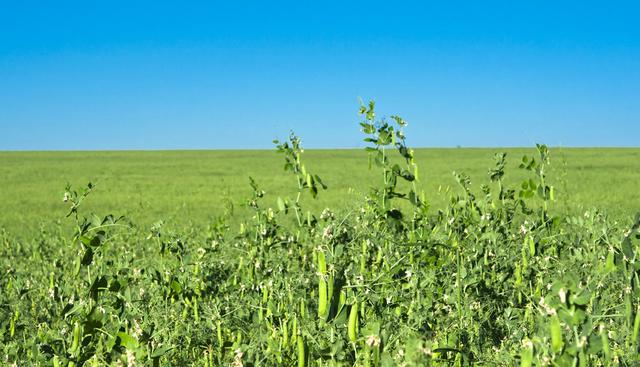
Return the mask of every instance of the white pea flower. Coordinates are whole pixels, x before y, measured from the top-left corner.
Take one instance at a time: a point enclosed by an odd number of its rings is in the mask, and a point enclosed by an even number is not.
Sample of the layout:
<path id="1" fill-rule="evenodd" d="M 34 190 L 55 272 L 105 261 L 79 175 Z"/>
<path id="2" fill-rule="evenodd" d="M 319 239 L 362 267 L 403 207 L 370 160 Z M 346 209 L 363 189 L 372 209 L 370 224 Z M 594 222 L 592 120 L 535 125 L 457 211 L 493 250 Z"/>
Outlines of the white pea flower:
<path id="1" fill-rule="evenodd" d="M 567 302 L 566 301 L 566 291 L 562 288 L 561 288 L 558 293 L 561 301 L 563 303 Z"/>
<path id="2" fill-rule="evenodd" d="M 373 335 L 369 335 L 366 340 L 366 344 L 370 347 L 376 347 L 380 345 L 381 340 L 379 336 L 375 335 L 371 334 Z"/>

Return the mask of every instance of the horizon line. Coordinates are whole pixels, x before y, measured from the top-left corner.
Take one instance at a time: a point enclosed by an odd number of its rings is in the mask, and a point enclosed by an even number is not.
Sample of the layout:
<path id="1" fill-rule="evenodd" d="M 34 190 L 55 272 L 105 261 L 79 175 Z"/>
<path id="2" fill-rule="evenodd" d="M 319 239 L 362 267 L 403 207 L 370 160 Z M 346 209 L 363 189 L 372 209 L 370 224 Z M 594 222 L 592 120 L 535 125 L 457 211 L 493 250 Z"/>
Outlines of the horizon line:
<path id="1" fill-rule="evenodd" d="M 0 149 L 0 154 L 7 153 L 63 153 L 67 152 L 71 153 L 94 152 L 182 152 L 217 151 L 221 152 L 228 151 L 232 152 L 243 151 L 272 151 L 276 152 L 276 148 L 199 148 L 126 148 L 104 149 Z M 535 145 L 529 146 L 431 146 L 409 147 L 411 149 L 417 150 L 440 149 L 450 150 L 461 149 L 535 149 Z M 546 145 L 551 149 L 640 149 L 640 145 L 636 146 L 628 146 L 624 145 L 616 146 L 592 146 L 584 145 L 562 146 Z M 364 150 L 364 147 L 318 147 L 307 148 L 303 147 L 303 150 L 312 151 L 324 151 L 339 150 L 343 151 L 350 150 Z"/>

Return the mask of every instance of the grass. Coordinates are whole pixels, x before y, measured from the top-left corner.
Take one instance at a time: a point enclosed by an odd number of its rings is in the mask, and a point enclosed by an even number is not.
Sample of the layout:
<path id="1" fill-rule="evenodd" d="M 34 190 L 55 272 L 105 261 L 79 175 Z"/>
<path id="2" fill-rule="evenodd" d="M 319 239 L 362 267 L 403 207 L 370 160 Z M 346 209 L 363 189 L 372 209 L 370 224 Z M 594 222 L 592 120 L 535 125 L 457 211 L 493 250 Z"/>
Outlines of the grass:
<path id="1" fill-rule="evenodd" d="M 274 151 L 246 151 L 132 151 L 110 152 L 0 152 L 0 200 L 3 210 L 0 223 L 8 232 L 24 236 L 63 217 L 66 209 L 61 200 L 65 184 L 92 182 L 97 185 L 97 193 L 88 204 L 88 210 L 99 212 L 116 212 L 126 215 L 142 226 L 148 226 L 161 219 L 177 228 L 189 224 L 204 226 L 226 211 L 232 202 L 235 212 L 247 213 L 243 206 L 251 191 L 248 176 L 253 177 L 268 194 L 274 207 L 277 196 L 293 196 L 296 190 L 291 177 L 283 171 L 282 157 Z M 640 148 L 552 148 L 549 176 L 557 191 L 557 206 L 578 212 L 593 207 L 602 208 L 617 220 L 628 220 L 640 207 L 640 192 L 637 188 L 640 181 Z M 432 210 L 442 208 L 447 200 L 446 187 L 457 188 L 452 171 L 463 172 L 470 176 L 475 187 L 489 182 L 487 171 L 493 164 L 493 153 L 507 151 L 507 174 L 504 181 L 511 184 L 520 182 L 524 175 L 516 169 L 523 154 L 532 154 L 535 149 L 456 148 L 450 149 L 417 149 L 415 156 L 420 169 L 421 187 L 425 190 Z M 375 168 L 369 171 L 367 153 L 361 150 L 309 150 L 304 153 L 307 166 L 321 176 L 330 188 L 315 200 L 307 200 L 307 207 L 316 212 L 328 207 L 339 210 L 347 208 L 381 180 Z"/>

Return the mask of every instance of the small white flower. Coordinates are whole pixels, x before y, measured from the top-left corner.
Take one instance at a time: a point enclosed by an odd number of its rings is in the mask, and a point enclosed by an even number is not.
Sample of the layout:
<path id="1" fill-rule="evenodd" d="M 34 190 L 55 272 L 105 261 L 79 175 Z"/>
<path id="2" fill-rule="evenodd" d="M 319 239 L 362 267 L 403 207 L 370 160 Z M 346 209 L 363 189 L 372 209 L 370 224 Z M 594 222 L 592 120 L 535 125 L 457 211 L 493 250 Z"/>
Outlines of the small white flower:
<path id="1" fill-rule="evenodd" d="M 328 208 L 325 208 L 322 212 L 320 218 L 324 220 L 328 219 L 332 219 L 334 216 L 333 212 Z"/>
<path id="2" fill-rule="evenodd" d="M 524 224 L 523 223 L 520 227 L 520 231 L 523 235 L 527 235 L 526 234 L 528 231 Z"/>
<path id="3" fill-rule="evenodd" d="M 235 354 L 233 362 L 231 365 L 233 367 L 243 367 L 243 365 L 242 358 L 244 353 L 239 349 L 237 349 L 236 351 L 235 349 Z"/>
<path id="4" fill-rule="evenodd" d="M 136 361 L 134 353 L 130 350 L 128 350 L 126 351 L 127 363 L 127 367 L 136 367 Z"/>
<path id="5" fill-rule="evenodd" d="M 549 315 L 556 315 L 557 313 L 557 311 L 552 307 L 546 303 L 544 297 L 541 297 L 539 302 L 539 306 Z"/>
<path id="6" fill-rule="evenodd" d="M 327 226 L 324 230 L 322 236 L 322 238 L 326 240 L 327 239 L 331 239 L 333 236 L 333 231 L 331 226 Z"/>
<path id="7" fill-rule="evenodd" d="M 137 341 L 141 335 L 142 335 L 143 331 L 140 325 L 137 320 L 134 320 L 134 328 L 132 334 L 133 338 L 134 337 Z"/>
<path id="8" fill-rule="evenodd" d="M 561 301 L 564 304 L 566 301 L 566 291 L 562 288 L 561 288 L 558 293 Z"/>
<path id="9" fill-rule="evenodd" d="M 545 366 L 550 365 L 551 361 L 550 357 L 545 355 L 542 358 L 542 364 Z"/>
<path id="10" fill-rule="evenodd" d="M 420 351 L 424 354 L 428 356 L 431 356 L 432 355 L 432 351 L 431 348 L 427 347 L 423 347 L 425 348 L 420 348 Z"/>
<path id="11" fill-rule="evenodd" d="M 381 341 L 380 337 L 376 336 L 378 335 L 369 335 L 366 340 L 366 344 L 370 347 L 375 347 L 379 346 Z"/>
<path id="12" fill-rule="evenodd" d="M 578 348 L 582 348 L 586 345 L 587 339 L 584 335 L 580 337 L 577 343 Z"/>

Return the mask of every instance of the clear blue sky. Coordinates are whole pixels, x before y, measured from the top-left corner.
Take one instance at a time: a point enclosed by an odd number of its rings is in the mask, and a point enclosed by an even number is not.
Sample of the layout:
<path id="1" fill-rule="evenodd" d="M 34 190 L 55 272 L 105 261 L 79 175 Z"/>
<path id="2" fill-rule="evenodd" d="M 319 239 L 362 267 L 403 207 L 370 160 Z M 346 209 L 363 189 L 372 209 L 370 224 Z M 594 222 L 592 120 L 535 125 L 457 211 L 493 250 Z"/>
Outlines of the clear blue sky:
<path id="1" fill-rule="evenodd" d="M 377 100 L 380 115 L 401 114 L 409 123 L 407 133 L 411 146 L 528 146 L 537 142 L 565 146 L 640 146 L 640 4 L 636 1 L 437 1 L 270 1 L 266 2 L 66 1 L 0 1 L 0 150 L 270 148 L 272 139 L 285 137 L 291 129 L 301 135 L 307 148 L 363 147 L 357 124 L 358 98 Z"/>

